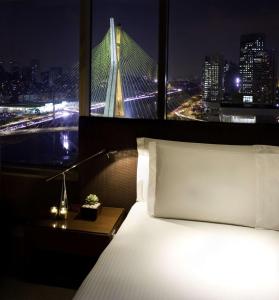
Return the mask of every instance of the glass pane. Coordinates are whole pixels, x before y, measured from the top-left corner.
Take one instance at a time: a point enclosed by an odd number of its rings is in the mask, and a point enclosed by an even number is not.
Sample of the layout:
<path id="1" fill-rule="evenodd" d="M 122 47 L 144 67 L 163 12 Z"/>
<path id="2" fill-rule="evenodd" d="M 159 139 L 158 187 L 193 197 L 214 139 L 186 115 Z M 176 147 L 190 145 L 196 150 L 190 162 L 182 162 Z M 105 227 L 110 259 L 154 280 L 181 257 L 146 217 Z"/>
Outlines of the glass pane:
<path id="1" fill-rule="evenodd" d="M 276 30 L 278 22 L 279 1 L 243 1 L 237 0 L 232 2 L 222 1 L 197 1 L 191 2 L 174 0 L 170 0 L 170 33 L 169 48 L 168 119 L 248 123 L 264 122 L 277 123 L 279 116 L 279 103 L 277 79 L 277 51 L 279 47 L 279 38 Z"/>
<path id="2" fill-rule="evenodd" d="M 1 149 L 1 158 L 4 163 L 12 163 L 48 165 L 62 165 L 71 163 L 77 157 L 78 91 L 79 31 L 79 0 L 27 0 L 25 1 L 1 1 L 0 6 L 1 42 L 0 55 L 0 123 Z"/>
<path id="3" fill-rule="evenodd" d="M 138 0 L 130 1 L 108 0 L 93 0 L 92 61 L 91 114 L 110 117 L 141 118 L 156 118 L 157 94 L 157 63 L 158 41 L 158 5 L 157 0 L 149 1 L 142 1 Z"/>

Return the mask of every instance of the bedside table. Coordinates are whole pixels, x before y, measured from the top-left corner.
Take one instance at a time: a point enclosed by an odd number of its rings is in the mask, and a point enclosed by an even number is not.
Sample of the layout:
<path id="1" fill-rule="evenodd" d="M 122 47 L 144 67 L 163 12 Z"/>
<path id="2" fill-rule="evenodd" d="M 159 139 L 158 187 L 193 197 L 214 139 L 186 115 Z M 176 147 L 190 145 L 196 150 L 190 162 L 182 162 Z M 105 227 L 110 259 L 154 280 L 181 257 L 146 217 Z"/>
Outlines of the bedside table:
<path id="1" fill-rule="evenodd" d="M 100 213 L 95 221 L 91 221 L 80 219 L 77 212 L 69 212 L 67 220 L 40 220 L 27 226 L 25 230 L 25 257 L 26 261 L 25 266 L 25 273 L 28 277 L 42 273 L 43 277 L 48 280 L 51 279 L 51 283 L 60 285 L 67 286 L 69 282 L 71 286 L 79 285 L 93 266 L 100 255 L 109 243 L 119 228 L 124 219 L 124 208 L 103 207 Z M 59 277 L 57 280 L 52 281 L 55 277 Z M 59 284 L 61 277 L 63 282 Z"/>

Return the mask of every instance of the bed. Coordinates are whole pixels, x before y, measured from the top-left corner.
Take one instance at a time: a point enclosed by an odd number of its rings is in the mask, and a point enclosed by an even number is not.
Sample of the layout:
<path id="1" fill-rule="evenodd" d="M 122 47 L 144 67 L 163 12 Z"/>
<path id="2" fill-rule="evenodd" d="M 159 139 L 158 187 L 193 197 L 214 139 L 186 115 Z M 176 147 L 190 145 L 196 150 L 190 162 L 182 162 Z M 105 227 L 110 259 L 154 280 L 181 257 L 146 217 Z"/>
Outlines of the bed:
<path id="1" fill-rule="evenodd" d="M 99 300 L 164 299 L 215 300 L 219 299 L 252 300 L 260 299 L 271 300 L 279 299 L 279 194 L 277 190 L 279 177 L 278 148 L 260 145 L 250 146 L 235 146 L 185 143 L 148 139 L 138 139 L 137 200 L 115 237 L 103 253 L 76 293 L 74 300 L 95 299 Z"/>

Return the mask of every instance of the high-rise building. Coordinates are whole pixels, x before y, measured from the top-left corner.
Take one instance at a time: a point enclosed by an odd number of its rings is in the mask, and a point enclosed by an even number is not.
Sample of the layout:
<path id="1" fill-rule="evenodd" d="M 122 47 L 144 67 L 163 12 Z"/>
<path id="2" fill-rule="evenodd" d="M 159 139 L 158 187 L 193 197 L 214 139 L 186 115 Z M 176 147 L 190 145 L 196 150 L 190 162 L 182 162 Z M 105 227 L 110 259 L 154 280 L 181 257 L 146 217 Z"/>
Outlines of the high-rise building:
<path id="1" fill-rule="evenodd" d="M 275 99 L 276 77 L 276 68 L 275 55 L 274 51 L 267 50 L 266 47 L 265 34 L 250 34 L 248 35 L 242 35 L 240 43 L 240 62 L 239 66 L 240 68 L 241 90 L 242 98 L 244 103 L 263 104 L 273 104 Z"/>
<path id="2" fill-rule="evenodd" d="M 277 75 L 276 74 L 276 67 L 275 50 L 265 50 L 257 55 L 255 61 L 255 75 L 254 82 L 255 80 L 254 93 L 256 102 L 264 104 L 273 104 L 275 99 Z"/>
<path id="3" fill-rule="evenodd" d="M 32 59 L 30 64 L 31 70 L 31 74 L 32 82 L 38 82 L 40 79 L 40 61 L 36 59 Z"/>
<path id="4" fill-rule="evenodd" d="M 208 102 L 216 103 L 220 103 L 222 101 L 223 97 L 224 74 L 224 60 L 222 56 L 217 54 L 210 56 L 206 56 L 205 59 L 203 70 L 203 101 Z"/>

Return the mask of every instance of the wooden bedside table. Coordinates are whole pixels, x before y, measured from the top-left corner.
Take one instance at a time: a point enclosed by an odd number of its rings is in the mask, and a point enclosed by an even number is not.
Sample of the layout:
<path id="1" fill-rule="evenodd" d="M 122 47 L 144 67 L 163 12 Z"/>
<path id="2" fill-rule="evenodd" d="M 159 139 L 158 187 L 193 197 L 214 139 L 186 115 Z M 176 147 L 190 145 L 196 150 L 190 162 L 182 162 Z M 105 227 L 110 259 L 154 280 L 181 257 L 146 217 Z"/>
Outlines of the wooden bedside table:
<path id="1" fill-rule="evenodd" d="M 100 213 L 95 221 L 89 221 L 78 218 L 78 214 L 74 212 L 69 212 L 67 220 L 40 220 L 33 224 L 26 226 L 25 233 L 25 248 L 26 268 L 29 278 L 31 273 L 38 275 L 38 273 L 43 273 L 44 277 L 58 277 L 62 277 L 64 282 L 71 273 L 71 279 L 67 279 L 72 287 L 72 279 L 77 279 L 77 285 L 79 285 L 81 280 L 86 276 L 102 252 L 109 243 L 119 228 L 124 219 L 124 208 L 119 208 L 103 207 Z M 69 285 L 63 283 L 61 284 L 56 280 L 59 285 Z"/>

